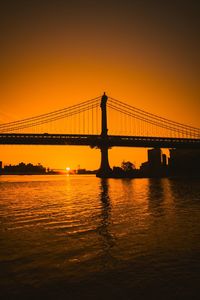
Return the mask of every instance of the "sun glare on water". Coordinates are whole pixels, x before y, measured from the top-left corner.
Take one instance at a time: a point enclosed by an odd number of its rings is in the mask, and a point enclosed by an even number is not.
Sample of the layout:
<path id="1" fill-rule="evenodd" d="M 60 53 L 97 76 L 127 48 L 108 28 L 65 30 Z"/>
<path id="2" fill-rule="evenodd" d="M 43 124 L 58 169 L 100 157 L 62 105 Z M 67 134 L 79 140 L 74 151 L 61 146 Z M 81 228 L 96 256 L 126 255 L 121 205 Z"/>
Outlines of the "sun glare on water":
<path id="1" fill-rule="evenodd" d="M 71 170 L 71 168 L 70 167 L 66 167 L 66 174 L 69 175 Z"/>

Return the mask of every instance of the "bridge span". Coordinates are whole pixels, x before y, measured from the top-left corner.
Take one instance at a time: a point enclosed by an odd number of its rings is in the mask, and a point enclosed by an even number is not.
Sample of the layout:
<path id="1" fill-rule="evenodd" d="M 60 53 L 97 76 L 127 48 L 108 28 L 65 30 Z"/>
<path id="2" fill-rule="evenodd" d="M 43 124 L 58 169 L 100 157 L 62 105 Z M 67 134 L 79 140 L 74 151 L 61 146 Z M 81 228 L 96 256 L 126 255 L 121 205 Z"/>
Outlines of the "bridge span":
<path id="1" fill-rule="evenodd" d="M 35 134 L 13 133 L 7 134 L 0 134 L 0 144 L 5 145 L 68 145 L 87 146 L 100 148 L 105 145 L 110 148 L 113 147 L 142 147 L 149 148 L 153 147 L 166 148 L 193 149 L 200 149 L 200 139 L 188 138 L 178 138 L 160 137 L 138 136 L 107 135 L 105 138 L 100 135 L 74 134 Z"/>
<path id="2" fill-rule="evenodd" d="M 70 107 L 45 114 L 3 124 L 0 124 L 0 145 L 67 145 L 88 146 L 100 149 L 101 153 L 101 162 L 98 174 L 99 177 L 109 177 L 112 171 L 109 164 L 108 149 L 115 147 L 133 147 L 156 148 L 200 149 L 200 129 L 195 127 L 176 122 L 150 113 L 109 97 L 104 93 L 102 97 L 98 97 L 78 104 Z M 71 125 L 72 131 L 65 127 L 63 135 L 60 130 L 54 133 L 41 129 L 38 132 L 48 132 L 46 133 L 16 133 L 22 130 L 29 130 L 33 128 L 38 131 L 38 127 L 46 124 L 50 124 L 63 120 L 66 126 L 70 118 L 78 123 L 74 126 L 73 121 Z M 117 131 L 116 135 L 108 134 L 107 113 L 107 106 L 110 112 L 117 112 L 119 119 L 114 118 L 114 129 L 119 124 L 126 129 L 124 135 L 118 135 L 122 131 Z M 101 107 L 100 125 L 101 130 L 94 131 L 95 125 L 98 121 L 98 114 L 96 110 Z M 86 134 L 86 128 L 91 129 Z M 76 128 L 80 129 L 83 125 L 82 131 Z"/>

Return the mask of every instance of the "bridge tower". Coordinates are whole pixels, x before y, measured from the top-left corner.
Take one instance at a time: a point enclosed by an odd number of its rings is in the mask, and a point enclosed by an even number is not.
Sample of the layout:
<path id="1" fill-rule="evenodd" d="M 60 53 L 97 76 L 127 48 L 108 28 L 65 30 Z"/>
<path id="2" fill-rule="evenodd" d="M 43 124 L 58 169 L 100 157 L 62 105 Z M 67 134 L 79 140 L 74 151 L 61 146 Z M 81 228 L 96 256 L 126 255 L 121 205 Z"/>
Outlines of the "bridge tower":
<path id="1" fill-rule="evenodd" d="M 107 124 L 107 100 L 108 98 L 105 93 L 104 93 L 101 99 L 101 103 L 100 108 L 101 106 L 101 123 L 102 127 L 101 134 L 101 140 L 102 142 L 100 147 L 101 153 L 101 162 L 100 167 L 98 171 L 97 176 L 103 178 L 110 177 L 112 170 L 109 165 L 108 154 L 108 136 L 107 131 L 108 133 Z"/>

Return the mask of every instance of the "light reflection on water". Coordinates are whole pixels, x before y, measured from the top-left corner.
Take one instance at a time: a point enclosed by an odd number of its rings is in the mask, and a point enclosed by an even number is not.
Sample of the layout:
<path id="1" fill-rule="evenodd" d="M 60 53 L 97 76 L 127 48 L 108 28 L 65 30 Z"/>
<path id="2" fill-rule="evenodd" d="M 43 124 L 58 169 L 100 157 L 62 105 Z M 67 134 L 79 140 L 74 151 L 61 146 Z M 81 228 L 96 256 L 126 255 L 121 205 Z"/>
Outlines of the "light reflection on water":
<path id="1" fill-rule="evenodd" d="M 156 299 L 195 299 L 195 293 L 199 292 L 199 279 L 200 227 L 199 223 L 200 215 L 200 191 L 199 180 L 145 179 L 99 179 L 93 176 L 0 176 L 0 209 L 1 231 L 0 239 L 1 281 L 1 290 L 5 299 L 18 297 L 26 299 L 47 297 L 49 299 L 98 299 L 149 299 L 150 295 Z"/>

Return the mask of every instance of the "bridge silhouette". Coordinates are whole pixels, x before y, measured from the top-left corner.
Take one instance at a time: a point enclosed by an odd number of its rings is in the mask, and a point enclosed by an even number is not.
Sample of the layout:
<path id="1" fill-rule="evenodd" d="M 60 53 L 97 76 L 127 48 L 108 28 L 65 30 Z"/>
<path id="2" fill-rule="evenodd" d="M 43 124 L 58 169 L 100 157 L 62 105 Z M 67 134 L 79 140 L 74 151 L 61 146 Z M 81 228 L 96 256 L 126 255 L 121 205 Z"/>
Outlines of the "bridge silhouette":
<path id="1" fill-rule="evenodd" d="M 192 149 L 200 149 L 200 129 L 198 128 L 170 120 L 148 112 L 107 96 L 105 93 L 102 97 L 98 97 L 66 108 L 16 121 L 0 124 L 0 144 L 5 145 L 70 145 L 87 146 L 100 149 L 101 153 L 101 162 L 98 174 L 99 177 L 109 177 L 111 173 L 108 156 L 108 149 L 115 146 L 120 147 L 140 147 Z M 109 134 L 108 135 L 107 113 L 109 116 Z"/>

